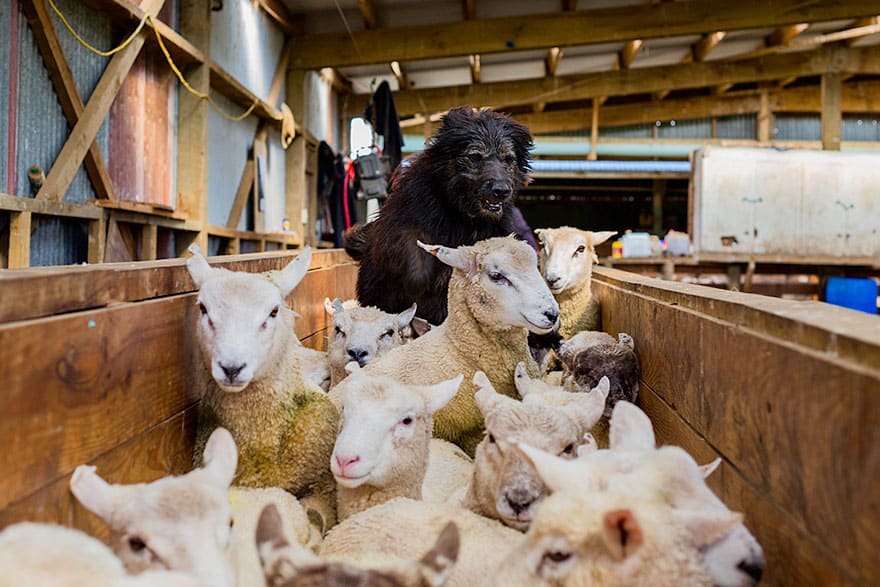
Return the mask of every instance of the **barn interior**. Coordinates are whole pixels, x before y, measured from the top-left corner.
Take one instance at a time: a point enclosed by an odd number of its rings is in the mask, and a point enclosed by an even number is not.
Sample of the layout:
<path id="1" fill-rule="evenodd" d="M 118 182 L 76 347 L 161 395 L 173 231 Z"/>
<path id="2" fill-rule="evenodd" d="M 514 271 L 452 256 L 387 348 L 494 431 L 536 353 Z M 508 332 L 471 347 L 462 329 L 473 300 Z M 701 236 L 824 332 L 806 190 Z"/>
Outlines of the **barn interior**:
<path id="1" fill-rule="evenodd" d="M 191 387 L 196 290 L 183 263 L 195 243 L 219 266 L 253 273 L 279 269 L 309 245 L 316 253 L 307 277 L 287 300 L 300 313 L 295 332 L 305 346 L 325 350 L 333 319 L 324 314 L 324 296 L 354 297 L 357 266 L 340 248 L 344 231 L 379 212 L 392 170 L 357 178 L 354 160 L 366 154 L 386 154 L 397 136 L 404 159 L 422 152 L 450 109 L 464 105 L 504 112 L 528 127 L 534 139 L 531 180 L 517 195 L 517 205 L 532 229 L 565 225 L 618 234 L 598 247 L 593 286 L 606 332 L 633 332 L 643 367 L 640 404 L 656 424 L 658 442 L 682 445 L 704 463 L 720 456 L 724 464 L 709 484 L 731 507 L 741 511 L 769 556 L 765 585 L 871 585 L 880 583 L 880 500 L 880 317 L 880 5 L 874 0 L 266 0 L 10 0 L 0 7 L 0 345 L 10 353 L 0 381 L 0 440 L 8 447 L 0 461 L 0 528 L 23 519 L 59 522 L 107 539 L 108 527 L 77 504 L 66 489 L 75 465 L 94 462 L 116 482 L 140 482 L 190 470 L 199 402 Z M 387 128 L 374 117 L 386 96 L 395 106 Z M 365 111 L 372 105 L 374 128 L 363 135 Z"/>

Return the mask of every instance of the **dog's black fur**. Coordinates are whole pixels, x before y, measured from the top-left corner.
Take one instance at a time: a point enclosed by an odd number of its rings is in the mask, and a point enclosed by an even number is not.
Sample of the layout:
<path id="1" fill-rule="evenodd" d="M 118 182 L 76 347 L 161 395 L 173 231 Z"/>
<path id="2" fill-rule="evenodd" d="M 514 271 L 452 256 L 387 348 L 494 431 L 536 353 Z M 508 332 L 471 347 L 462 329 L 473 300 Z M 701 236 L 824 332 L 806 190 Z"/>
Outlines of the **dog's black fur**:
<path id="1" fill-rule="evenodd" d="M 434 324 L 441 324 L 447 316 L 446 292 L 452 270 L 418 247 L 416 241 L 453 247 L 472 244 L 480 240 L 512 234 L 511 211 L 517 191 L 527 183 L 530 166 L 529 151 L 534 143 L 527 128 L 506 116 L 489 110 L 477 111 L 468 106 L 450 110 L 425 151 L 416 157 L 408 168 L 400 168 L 377 220 L 354 228 L 346 235 L 345 247 L 351 256 L 361 262 L 357 282 L 357 296 L 360 304 L 376 306 L 387 312 L 400 312 L 417 302 L 419 316 Z"/>

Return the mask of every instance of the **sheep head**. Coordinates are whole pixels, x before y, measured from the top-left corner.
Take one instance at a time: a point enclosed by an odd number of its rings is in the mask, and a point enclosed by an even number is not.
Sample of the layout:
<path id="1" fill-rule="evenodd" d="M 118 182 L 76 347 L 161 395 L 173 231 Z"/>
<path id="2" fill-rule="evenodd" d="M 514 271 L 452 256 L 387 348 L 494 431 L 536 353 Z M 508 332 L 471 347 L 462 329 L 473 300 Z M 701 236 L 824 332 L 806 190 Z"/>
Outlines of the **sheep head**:
<path id="1" fill-rule="evenodd" d="M 136 573 L 151 569 L 169 569 L 188 573 L 210 585 L 229 587 L 234 586 L 234 575 L 228 557 L 232 520 L 232 511 L 227 493 L 237 467 L 237 449 L 230 433 L 219 427 L 210 436 L 205 449 L 204 466 L 183 476 L 163 478 L 148 484 L 122 485 L 110 484 L 100 477 L 93 466 L 81 465 L 75 470 L 70 482 L 71 491 L 83 506 L 104 520 L 111 528 L 111 546 L 129 572 Z"/>
<path id="2" fill-rule="evenodd" d="M 602 377 L 595 387 L 587 392 L 574 392 L 566 391 L 560 386 L 550 385 L 539 379 L 532 379 L 528 374 L 525 364 L 520 361 L 515 370 L 515 384 L 518 392 L 523 399 L 523 404 L 529 405 L 540 404 L 557 407 L 572 416 L 581 428 L 582 433 L 589 431 L 599 420 L 603 414 L 610 387 L 608 377 Z"/>
<path id="3" fill-rule="evenodd" d="M 437 245 L 427 245 L 419 241 L 420 247 L 454 269 L 449 286 L 450 312 L 454 312 L 453 297 L 459 289 L 464 295 L 463 301 L 477 322 L 497 330 L 516 328 L 524 328 L 536 334 L 547 334 L 559 325 L 559 307 L 538 270 L 536 253 L 529 245 L 512 237 L 500 237 L 483 240 L 473 245 L 454 248 Z"/>
<path id="4" fill-rule="evenodd" d="M 543 276 L 555 296 L 569 289 L 576 290 L 588 283 L 591 276 L 593 263 L 599 262 L 595 252 L 595 247 L 615 235 L 615 231 L 592 232 L 566 227 L 551 229 L 539 229 L 535 231 L 541 243 L 542 249 L 541 263 Z"/>
<path id="5" fill-rule="evenodd" d="M 384 488 L 392 483 L 420 488 L 427 466 L 429 443 L 433 430 L 433 415 L 454 397 L 463 379 L 462 375 L 434 385 L 420 386 L 403 384 L 389 377 L 367 375 L 358 368 L 335 389 L 341 399 L 342 411 L 340 428 L 331 458 L 330 468 L 338 484 L 347 488 L 355 488 L 363 485 Z"/>
<path id="6" fill-rule="evenodd" d="M 294 312 L 286 306 L 285 298 L 305 275 L 311 261 L 311 250 L 308 246 L 282 270 L 259 275 L 210 267 L 196 245 L 189 248 L 193 254 L 186 264 L 194 281 L 200 289 L 197 302 L 200 313 L 196 334 L 214 380 L 221 389 L 228 392 L 241 392 L 249 383 L 277 365 L 280 356 L 290 344 L 296 344 L 293 329 Z"/>

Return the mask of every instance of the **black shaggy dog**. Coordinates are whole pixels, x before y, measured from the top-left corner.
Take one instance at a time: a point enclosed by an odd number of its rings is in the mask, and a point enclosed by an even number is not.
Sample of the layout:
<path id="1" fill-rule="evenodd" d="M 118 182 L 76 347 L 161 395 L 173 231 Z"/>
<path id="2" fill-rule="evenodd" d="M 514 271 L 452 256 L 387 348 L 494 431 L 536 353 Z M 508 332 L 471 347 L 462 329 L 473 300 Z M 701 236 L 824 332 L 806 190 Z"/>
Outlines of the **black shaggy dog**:
<path id="1" fill-rule="evenodd" d="M 527 183 L 530 169 L 529 151 L 532 146 L 532 138 L 527 128 L 507 116 L 489 110 L 477 111 L 470 107 L 459 107 L 448 112 L 426 150 L 416 157 L 408 168 L 400 168 L 377 221 L 353 228 L 346 236 L 345 248 L 352 257 L 360 262 L 356 295 L 361 304 L 377 306 L 387 312 L 400 312 L 417 302 L 419 316 L 434 324 L 441 324 L 447 316 L 446 293 L 452 269 L 420 249 L 415 241 L 453 247 L 468 245 L 487 238 L 510 235 L 513 231 L 511 212 L 516 192 Z"/>

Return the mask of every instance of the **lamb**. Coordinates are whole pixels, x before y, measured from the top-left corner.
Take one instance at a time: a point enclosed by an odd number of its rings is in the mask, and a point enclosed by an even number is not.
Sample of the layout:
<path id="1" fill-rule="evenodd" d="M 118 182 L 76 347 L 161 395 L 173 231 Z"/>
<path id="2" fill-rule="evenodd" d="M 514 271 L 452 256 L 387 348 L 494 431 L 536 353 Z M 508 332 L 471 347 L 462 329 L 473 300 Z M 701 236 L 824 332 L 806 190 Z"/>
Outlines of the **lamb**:
<path id="1" fill-rule="evenodd" d="M 43 587 L 81 587 L 85 585 L 95 585 L 103 587 L 210 587 L 214 584 L 202 583 L 187 575 L 176 571 L 158 570 L 149 571 L 136 575 L 127 575 L 122 563 L 105 544 L 78 530 L 56 525 L 25 522 L 6 527 L 0 534 L 0 587 L 38 586 Z"/>
<path id="2" fill-rule="evenodd" d="M 184 572 L 214 587 L 231 587 L 235 584 L 233 570 L 228 558 L 232 515 L 227 492 L 237 467 L 237 449 L 228 430 L 217 428 L 207 441 L 204 453 L 204 466 L 185 475 L 165 477 L 148 484 L 111 485 L 97 475 L 93 466 L 79 465 L 70 479 L 70 490 L 83 506 L 107 522 L 111 531 L 111 546 L 125 568 L 132 573 L 158 569 L 169 569 Z"/>
<path id="3" fill-rule="evenodd" d="M 330 463 L 330 468 L 337 482 L 337 516 L 341 521 L 356 513 L 399 496 L 421 499 L 421 490 L 429 458 L 429 443 L 433 429 L 433 415 L 454 397 L 463 379 L 461 375 L 431 386 L 404 385 L 389 377 L 365 375 L 360 369 L 354 369 L 351 376 L 333 390 L 340 394 L 343 418 Z"/>
<path id="4" fill-rule="evenodd" d="M 628 402 L 619 402 L 612 415 L 610 433 L 611 449 L 596 450 L 576 460 L 568 461 L 525 445 L 517 446 L 534 466 L 551 490 L 589 495 L 605 492 L 658 501 L 682 513 L 685 518 L 695 512 L 707 513 L 717 517 L 729 516 L 731 512 L 706 485 L 704 478 L 717 463 L 702 468 L 680 447 L 667 446 L 657 449 L 650 420 L 640 409 Z M 703 562 L 715 585 L 735 587 L 754 585 L 759 581 L 765 565 L 762 549 L 740 520 L 736 523 L 728 524 L 722 532 L 715 532 L 711 540 L 702 547 Z"/>
<path id="5" fill-rule="evenodd" d="M 341 299 L 337 298 L 331 303 L 333 327 L 328 343 L 328 357 L 331 377 L 330 386 L 335 386 L 346 377 L 345 364 L 354 361 L 361 367 L 384 354 L 389 350 L 404 343 L 401 331 L 410 326 L 416 311 L 416 304 L 398 314 L 390 314 L 376 308 L 359 306 L 346 309 Z"/>
<path id="6" fill-rule="evenodd" d="M 542 244 L 542 270 L 547 283 L 559 304 L 561 323 L 558 333 L 564 338 L 568 338 L 583 330 L 599 330 L 601 317 L 598 300 L 593 299 L 591 287 L 592 265 L 599 261 L 594 248 L 614 235 L 614 231 L 591 232 L 565 226 L 553 229 L 542 229 L 534 230 Z"/>
<path id="7" fill-rule="evenodd" d="M 641 373 L 639 360 L 634 350 L 634 341 L 627 333 L 619 333 L 617 342 L 604 332 L 582 332 L 561 345 L 558 355 L 563 365 L 562 385 L 569 391 L 578 391 L 594 387 L 602 377 L 608 377 L 610 382 L 610 392 L 604 415 L 609 419 L 616 402 L 623 400 L 633 403 L 637 400 Z"/>
<path id="8" fill-rule="evenodd" d="M 328 520 L 333 518 L 333 483 L 328 466 L 338 423 L 337 410 L 322 389 L 304 377 L 306 362 L 294 332 L 293 313 L 285 304 L 285 298 L 306 274 L 311 258 L 310 249 L 306 248 L 282 270 L 259 275 L 212 268 L 196 248 L 186 265 L 199 289 L 197 337 L 202 351 L 203 368 L 197 369 L 198 387 L 202 394 L 195 454 L 199 456 L 208 432 L 220 424 L 229 429 L 239 446 L 241 458 L 237 484 L 249 487 L 282 487 L 301 498 L 317 494 L 325 503 L 315 503 Z"/>
<path id="9" fill-rule="evenodd" d="M 474 473 L 465 501 L 465 506 L 482 515 L 499 520 L 504 524 L 520 530 L 527 529 L 536 509 L 548 490 L 532 466 L 513 446 L 517 441 L 526 442 L 567 458 L 574 458 L 585 433 L 601 416 L 607 394 L 607 379 L 589 394 L 575 394 L 562 391 L 534 390 L 530 384 L 543 385 L 540 381 L 528 380 L 524 363 L 517 365 L 517 387 L 525 397 L 521 402 L 497 393 L 484 374 L 478 371 L 473 382 L 480 388 L 475 397 L 478 406 L 485 419 L 487 434 L 476 450 Z"/>
<path id="10" fill-rule="evenodd" d="M 482 438 L 483 421 L 474 399 L 475 386 L 470 381 L 476 371 L 483 370 L 497 390 L 514 397 L 513 372 L 519 362 L 525 362 L 530 373 L 538 375 L 538 367 L 530 355 L 527 340 L 527 332 L 546 333 L 555 328 L 558 320 L 558 306 L 537 269 L 536 253 L 529 245 L 510 236 L 480 241 L 474 245 L 455 248 L 419 243 L 419 246 L 453 269 L 447 294 L 449 314 L 445 322 L 409 344 L 394 349 L 364 368 L 368 374 L 390 376 L 405 383 L 430 384 L 444 380 L 452 373 L 464 373 L 465 382 L 454 399 L 435 415 L 435 436 L 459 445 L 469 456 Z"/>
<path id="11" fill-rule="evenodd" d="M 344 562 L 323 561 L 296 543 L 290 544 L 282 525 L 282 517 L 274 505 L 268 505 L 261 514 L 256 533 L 256 543 L 259 550 L 267 585 L 274 587 L 315 587 L 329 585 L 375 587 L 441 587 L 449 578 L 459 553 L 460 536 L 456 525 L 450 522 L 441 532 L 435 543 L 428 552 L 417 561 L 381 556 L 358 561 L 358 567 Z"/>
<path id="12" fill-rule="evenodd" d="M 358 561 L 383 556 L 391 556 L 414 560 L 431 547 L 439 532 L 450 522 L 454 522 L 460 531 L 461 543 L 458 559 L 447 584 L 451 587 L 470 587 L 486 584 L 492 571 L 499 566 L 505 557 L 523 538 L 521 533 L 472 512 L 446 504 L 431 503 L 400 497 L 354 515 L 339 524 L 326 535 L 319 554 L 323 557 Z"/>

